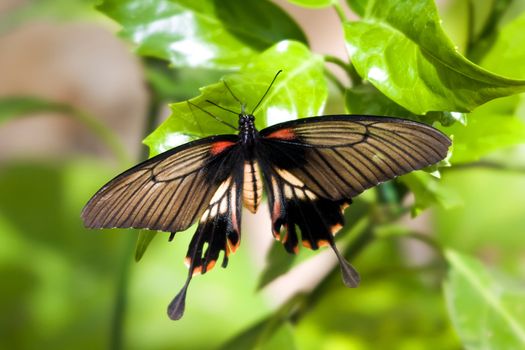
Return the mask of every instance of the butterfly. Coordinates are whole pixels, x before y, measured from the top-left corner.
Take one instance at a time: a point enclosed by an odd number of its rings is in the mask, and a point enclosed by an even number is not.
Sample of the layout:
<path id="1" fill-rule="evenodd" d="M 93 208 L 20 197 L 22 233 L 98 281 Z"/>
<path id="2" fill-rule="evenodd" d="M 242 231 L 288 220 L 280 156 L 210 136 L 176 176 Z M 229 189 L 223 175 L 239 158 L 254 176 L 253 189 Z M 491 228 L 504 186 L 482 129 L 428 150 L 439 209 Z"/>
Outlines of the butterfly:
<path id="1" fill-rule="evenodd" d="M 295 120 L 274 125 L 258 131 L 255 126 L 254 112 L 270 89 L 280 70 L 253 111 L 247 114 L 243 103 L 238 118 L 238 134 L 210 136 L 178 146 L 145 161 L 120 174 L 101 188 L 89 201 L 83 209 L 82 216 L 85 226 L 91 228 L 138 228 L 170 232 L 170 241 L 176 232 L 185 230 L 198 221 L 198 226 L 190 242 L 185 261 L 189 269 L 184 286 L 168 306 L 168 314 L 171 319 L 180 319 L 184 313 L 186 293 L 192 276 L 205 273 L 213 268 L 222 250 L 222 267 L 227 267 L 229 256 L 240 246 L 242 206 L 255 213 L 261 205 L 263 191 L 266 192 L 272 224 L 272 234 L 289 253 L 297 254 L 299 243 L 312 250 L 325 246 L 331 247 L 339 260 L 344 284 L 353 288 L 359 284 L 360 276 L 338 250 L 334 242 L 334 236 L 343 226 L 343 213 L 354 197 L 371 187 L 396 177 L 434 164 L 446 157 L 451 141 L 447 136 L 430 126 L 412 121 L 388 117 L 356 115 L 328 115 Z M 240 101 L 224 81 L 233 98 Z"/>

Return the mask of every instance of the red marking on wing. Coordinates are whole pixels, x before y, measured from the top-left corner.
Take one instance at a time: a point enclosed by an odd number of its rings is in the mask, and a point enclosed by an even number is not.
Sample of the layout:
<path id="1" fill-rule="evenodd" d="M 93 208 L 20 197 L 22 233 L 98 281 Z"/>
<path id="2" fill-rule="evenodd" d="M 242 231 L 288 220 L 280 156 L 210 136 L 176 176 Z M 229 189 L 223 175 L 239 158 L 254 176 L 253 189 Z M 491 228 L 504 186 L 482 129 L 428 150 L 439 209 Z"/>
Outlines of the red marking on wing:
<path id="1" fill-rule="evenodd" d="M 229 141 L 218 141 L 214 143 L 213 143 L 211 147 L 210 152 L 213 155 L 217 155 L 224 151 L 226 149 L 230 147 L 235 144 L 235 142 Z"/>
<path id="2" fill-rule="evenodd" d="M 266 138 L 273 138 L 278 139 L 291 140 L 296 138 L 296 136 L 294 132 L 291 128 L 287 128 L 289 129 L 284 129 L 278 130 L 267 135 Z"/>

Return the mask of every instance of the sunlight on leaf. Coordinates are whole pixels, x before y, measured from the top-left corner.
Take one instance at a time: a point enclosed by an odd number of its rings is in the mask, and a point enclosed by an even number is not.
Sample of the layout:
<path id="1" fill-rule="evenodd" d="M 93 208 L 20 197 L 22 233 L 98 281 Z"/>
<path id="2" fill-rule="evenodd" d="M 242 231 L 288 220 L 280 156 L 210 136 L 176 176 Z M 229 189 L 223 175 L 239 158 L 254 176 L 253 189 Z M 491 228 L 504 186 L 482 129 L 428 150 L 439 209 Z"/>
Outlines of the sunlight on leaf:
<path id="1" fill-rule="evenodd" d="M 345 24 L 345 33 L 347 48 L 352 61 L 360 75 L 369 81 L 392 100 L 415 114 L 423 114 L 429 111 L 467 112 L 492 99 L 525 91 L 525 81 L 510 79 L 493 74 L 467 60 L 458 53 L 450 40 L 442 30 L 439 17 L 433 0 L 420 0 L 400 1 L 390 0 L 382 1 L 376 0 L 370 2 L 362 20 Z"/>
<path id="2" fill-rule="evenodd" d="M 525 289 L 517 285 L 510 285 L 509 281 L 491 275 L 481 263 L 472 257 L 449 250 L 445 254 L 450 265 L 450 269 L 447 280 L 443 287 L 450 317 L 466 349 L 520 349 L 525 348 Z"/>
<path id="3" fill-rule="evenodd" d="M 387 97 L 371 84 L 362 84 L 346 90 L 345 95 L 346 107 L 349 113 L 354 114 L 374 115 L 383 116 L 391 116 L 403 118 L 426 123 L 431 125 L 435 122 L 439 122 L 444 126 L 448 126 L 453 124 L 457 121 L 464 124 L 465 120 L 465 114 L 457 112 L 441 112 L 436 111 L 428 112 L 424 115 L 419 115 L 412 113 Z"/>
<path id="4" fill-rule="evenodd" d="M 136 44 L 138 54 L 165 59 L 178 66 L 201 67 L 220 69 L 238 68 L 251 59 L 254 55 L 281 40 L 290 39 L 306 42 L 305 36 L 295 22 L 282 10 L 277 5 L 265 0 L 248 0 L 243 2 L 243 6 L 239 6 L 235 0 L 198 1 L 184 0 L 171 1 L 167 0 L 106 0 L 97 8 L 122 25 L 122 35 Z"/>
<path id="5" fill-rule="evenodd" d="M 256 57 L 238 73 L 227 75 L 224 79 L 237 97 L 247 106 L 246 111 L 251 112 L 261 98 L 279 69 L 283 70 L 256 112 L 256 124 L 259 130 L 268 125 L 292 119 L 313 116 L 321 114 L 328 94 L 326 81 L 323 72 L 323 61 L 320 57 L 311 53 L 307 47 L 300 43 L 291 41 L 283 41 L 267 50 Z M 216 134 L 235 134 L 238 132 L 215 120 L 197 107 L 199 107 L 234 126 L 238 124 L 238 115 L 230 113 L 210 104 L 206 99 L 239 113 L 242 108 L 226 88 L 223 81 L 201 88 L 201 95 L 190 100 L 193 106 L 186 101 L 177 103 L 171 105 L 172 115 L 158 128 L 143 141 L 150 147 L 152 156 L 190 140 Z"/>

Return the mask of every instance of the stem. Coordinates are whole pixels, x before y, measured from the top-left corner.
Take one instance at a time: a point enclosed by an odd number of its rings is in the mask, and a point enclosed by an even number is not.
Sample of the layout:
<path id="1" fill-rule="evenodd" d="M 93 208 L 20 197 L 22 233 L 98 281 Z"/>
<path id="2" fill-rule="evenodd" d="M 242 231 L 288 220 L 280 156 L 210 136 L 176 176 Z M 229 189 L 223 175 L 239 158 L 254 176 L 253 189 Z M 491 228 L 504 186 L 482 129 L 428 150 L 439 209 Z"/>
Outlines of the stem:
<path id="1" fill-rule="evenodd" d="M 346 89 L 342 82 L 329 70 L 327 69 L 325 69 L 325 73 L 329 80 L 333 82 L 336 87 L 341 94 L 344 95 Z"/>
<path id="2" fill-rule="evenodd" d="M 525 166 L 518 166 L 507 164 L 491 161 L 480 161 L 476 162 L 457 164 L 451 167 L 440 168 L 440 171 L 447 172 L 472 168 L 483 168 L 493 170 L 506 171 L 520 173 L 525 173 Z"/>
<path id="3" fill-rule="evenodd" d="M 112 330 L 110 338 L 110 349 L 115 350 L 119 350 L 123 349 L 125 316 L 128 302 L 128 298 L 127 287 L 129 283 L 130 271 L 130 263 L 133 253 L 135 245 L 136 236 L 128 232 L 128 235 L 124 239 L 124 248 L 121 255 L 119 266 L 117 270 L 117 278 L 115 300 L 111 328 Z"/>
<path id="4" fill-rule="evenodd" d="M 339 1 L 338 3 L 334 3 L 333 7 L 337 14 L 341 22 L 343 22 L 343 23 L 348 21 L 348 18 L 347 18 L 343 8 L 342 7 Z"/>
<path id="5" fill-rule="evenodd" d="M 358 73 L 357 72 L 355 68 L 352 63 L 347 63 L 341 59 L 337 57 L 330 55 L 325 55 L 324 58 L 325 61 L 336 65 L 340 67 L 344 70 L 351 81 L 352 82 L 352 86 L 357 86 L 362 84 L 362 79 Z"/>
<path id="6" fill-rule="evenodd" d="M 115 137 L 111 130 L 87 113 L 83 111 L 73 108 L 69 108 L 69 111 L 73 117 L 82 123 L 101 139 L 111 151 L 117 159 L 120 164 L 127 165 L 130 161 L 129 156 L 123 145 L 116 136 Z"/>
<path id="7" fill-rule="evenodd" d="M 115 350 L 119 350 L 123 349 L 125 319 L 127 310 L 129 277 L 130 273 L 131 261 L 133 261 L 135 246 L 136 246 L 137 234 L 130 234 L 137 231 L 133 230 L 129 230 L 129 234 L 125 238 L 125 247 L 123 252 L 117 273 L 118 273 L 115 298 L 116 298 L 113 313 L 112 329 L 110 343 L 110 349 Z M 145 138 L 154 128 L 161 101 L 151 92 L 150 103 L 148 113 L 148 117 L 146 121 L 142 138 Z M 144 147 L 141 153 L 141 159 L 148 159 L 148 149 Z"/>
<path id="8" fill-rule="evenodd" d="M 495 39 L 498 31 L 497 28 L 500 20 L 513 1 L 511 0 L 494 0 L 490 16 L 487 20 L 478 36 L 474 39 L 474 33 L 470 36 L 466 51 L 466 57 L 475 62 L 479 62 L 485 55 L 490 47 L 491 42 Z M 471 1 L 468 5 L 472 6 Z"/>

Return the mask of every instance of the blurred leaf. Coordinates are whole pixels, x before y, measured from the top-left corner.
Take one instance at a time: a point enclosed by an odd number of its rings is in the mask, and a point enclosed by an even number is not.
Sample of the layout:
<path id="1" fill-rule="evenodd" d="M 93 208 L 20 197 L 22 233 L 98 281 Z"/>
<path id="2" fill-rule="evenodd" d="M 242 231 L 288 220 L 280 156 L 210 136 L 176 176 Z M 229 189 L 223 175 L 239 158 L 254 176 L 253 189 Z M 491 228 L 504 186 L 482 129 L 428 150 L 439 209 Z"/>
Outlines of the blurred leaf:
<path id="1" fill-rule="evenodd" d="M 478 161 L 482 157 L 496 150 L 516 145 L 525 143 L 525 124 L 517 117 L 510 115 L 506 115 L 491 113 L 489 108 L 485 106 L 481 106 L 470 115 L 466 126 L 457 124 L 446 130 L 448 134 L 453 135 L 454 139 L 454 151 L 451 158 L 451 163 L 455 164 Z"/>
<path id="2" fill-rule="evenodd" d="M 93 9 L 93 5 L 99 0 L 34 0 L 19 2 L 20 4 L 13 9 L 0 13 L 0 33 L 4 32 L 29 21 L 35 21 L 39 19 L 65 20 L 69 21 L 83 19 L 95 19 L 99 14 Z"/>
<path id="3" fill-rule="evenodd" d="M 456 0 L 454 1 L 447 1 L 443 3 L 436 3 L 439 13 L 439 15 L 442 20 L 441 24 L 444 31 L 454 44 L 458 52 L 465 55 L 467 47 L 469 43 L 471 33 L 470 31 L 477 22 L 473 16 L 475 16 L 475 4 L 470 0 Z M 487 7 L 490 11 L 490 6 L 485 5 L 490 5 L 489 1 L 483 1 L 483 6 L 479 7 Z"/>
<path id="4" fill-rule="evenodd" d="M 398 180 L 405 184 L 415 196 L 415 202 L 412 208 L 412 215 L 415 216 L 419 215 L 423 210 L 435 204 L 437 204 L 446 209 L 450 209 L 462 203 L 460 197 L 454 192 L 441 184 L 439 180 L 429 173 L 422 171 L 416 171 L 399 177 Z"/>
<path id="5" fill-rule="evenodd" d="M 64 104 L 32 97 L 21 97 L 18 96 L 14 97 L 0 98 L 0 123 L 5 122 L 11 119 L 33 113 L 52 112 L 70 112 L 72 108 Z"/>
<path id="6" fill-rule="evenodd" d="M 81 162 L 52 164 L 18 161 L 0 166 L 0 246 L 0 279 L 7 282 L 0 290 L 0 299 L 9 304 L 1 303 L 0 325 L 7 325 L 0 333 L 14 331 L 2 337 L 2 349 L 36 349 L 44 346 L 51 349 L 98 349 L 106 346 L 112 307 L 116 259 L 120 252 L 123 236 L 121 229 L 108 232 L 84 229 L 79 214 L 90 194 L 112 172 L 101 163 Z M 16 297 L 8 298 L 13 293 L 17 293 Z"/>
<path id="7" fill-rule="evenodd" d="M 40 98 L 23 96 L 0 98 L 0 124 L 15 118 L 22 117 L 37 113 L 50 112 L 62 113 L 66 116 L 71 117 L 81 123 L 104 142 L 108 148 L 112 151 L 116 158 L 123 164 L 128 164 L 128 154 L 120 140 L 103 124 L 87 113 L 67 104 L 46 100 Z"/>
<path id="8" fill-rule="evenodd" d="M 507 23 L 512 21 L 519 16 L 525 12 L 525 0 L 510 0 L 510 2 L 499 20 L 498 25 L 502 26 L 507 24 Z M 494 0 L 496 1 L 505 3 L 509 2 L 509 0 Z"/>
<path id="9" fill-rule="evenodd" d="M 366 8 L 371 1 L 369 0 L 346 0 L 347 3 L 351 10 L 356 14 L 361 17 L 363 17 L 365 13 L 366 9 Z"/>
<path id="10" fill-rule="evenodd" d="M 140 230 L 138 236 L 135 253 L 135 261 L 137 262 L 141 260 L 146 250 L 153 239 L 156 235 L 158 231 L 144 230 Z"/>
<path id="11" fill-rule="evenodd" d="M 362 20 L 345 24 L 345 33 L 347 48 L 352 61 L 360 75 L 369 81 L 388 97 L 414 114 L 423 114 L 429 111 L 467 112 L 492 99 L 525 91 L 525 81 L 509 79 L 493 74 L 470 62 L 458 53 L 449 39 L 442 30 L 434 2 L 430 0 L 416 0 L 402 1 L 388 0 L 384 1 L 375 0 L 370 3 Z"/>
<path id="12" fill-rule="evenodd" d="M 201 86 L 213 83 L 219 79 L 225 73 L 222 71 L 198 68 L 190 68 L 178 69 L 169 66 L 169 63 L 163 60 L 152 58 L 146 58 L 144 61 L 144 68 L 147 82 L 152 90 L 153 97 L 160 101 L 167 101 L 171 102 L 175 101 L 184 100 L 194 95 Z"/>
<path id="13" fill-rule="evenodd" d="M 525 32 L 525 13 L 516 19 L 503 27 L 500 32 L 496 40 L 486 55 L 481 63 L 484 67 L 501 75 L 517 77 L 525 80 L 525 65 L 522 63 L 525 62 L 525 35 L 522 34 Z"/>
<path id="14" fill-rule="evenodd" d="M 297 5 L 310 8 L 319 8 L 331 6 L 337 3 L 338 3 L 339 0 L 288 0 L 289 2 L 294 4 Z"/>
<path id="15" fill-rule="evenodd" d="M 388 116 L 393 116 L 431 124 L 437 121 L 446 126 L 453 125 L 457 120 L 461 123 L 465 123 L 465 114 L 457 112 L 429 112 L 424 115 L 417 115 L 407 110 L 387 97 L 371 84 L 362 84 L 357 86 L 347 89 L 345 94 L 346 106 L 349 113 L 356 114 Z"/>
<path id="16" fill-rule="evenodd" d="M 272 314 L 266 318 L 247 329 L 228 341 L 219 348 L 222 349 L 269 349 L 276 348 L 267 345 L 276 333 L 280 332 L 287 325 L 288 319 L 291 314 L 304 300 L 304 295 L 300 294 L 293 297 Z M 288 338 L 283 339 L 288 342 L 287 346 L 281 348 L 296 349 L 292 339 L 291 341 L 289 336 Z"/>
<path id="17" fill-rule="evenodd" d="M 418 274 L 412 270 L 402 269 L 400 264 L 406 264 L 407 257 L 399 255 L 399 242 L 393 239 L 375 240 L 354 262 L 360 269 L 362 281 L 359 287 L 354 289 L 345 288 L 340 282 L 340 277 L 336 276 L 325 288 L 326 294 L 316 303 L 310 306 L 308 312 L 298 321 L 295 332 L 299 349 L 350 349 L 355 350 L 382 349 L 428 349 L 451 350 L 461 349 L 460 343 L 447 319 L 445 307 L 438 287 L 429 282 L 430 272 Z"/>
<path id="18" fill-rule="evenodd" d="M 261 274 L 257 288 L 258 289 L 262 289 L 270 283 L 276 278 L 288 272 L 293 265 L 296 255 L 289 254 L 283 247 L 282 242 L 274 241 L 270 249 L 267 254 L 266 259 L 265 267 Z"/>
<path id="19" fill-rule="evenodd" d="M 523 273 L 523 248 L 525 244 L 525 225 L 523 203 L 525 196 L 525 177 L 522 172 L 514 172 L 502 170 L 496 170 L 482 167 L 459 169 L 452 167 L 449 171 L 443 172 L 442 184 L 458 194 L 464 204 L 452 210 L 445 210 L 439 207 L 434 211 L 436 236 L 443 246 L 463 251 L 474 252 L 488 259 L 496 265 L 517 274 Z M 501 161 L 505 161 L 510 157 L 506 151 L 501 157 Z"/>
<path id="20" fill-rule="evenodd" d="M 224 79 L 237 97 L 247 105 L 247 112 L 251 112 L 261 98 L 279 69 L 284 70 L 277 79 L 256 113 L 256 124 L 259 130 L 268 125 L 299 117 L 315 116 L 321 113 L 327 98 L 327 85 L 323 72 L 323 60 L 318 56 L 313 54 L 301 43 L 290 41 L 283 41 L 255 57 L 251 63 L 241 69 L 239 73 L 228 75 Z M 171 104 L 172 115 L 158 128 L 143 141 L 150 147 L 152 156 L 189 140 L 215 134 L 235 133 L 237 132 L 215 120 L 210 116 L 187 102 Z M 223 81 L 201 88 L 201 95 L 189 101 L 234 126 L 238 123 L 238 116 L 224 111 L 206 102 L 210 100 L 232 110 L 241 112 L 239 104 L 225 87 Z"/>
<path id="21" fill-rule="evenodd" d="M 238 68 L 248 61 L 258 52 L 281 40 L 290 39 L 307 42 L 301 30 L 289 16 L 275 4 L 265 0 L 245 0 L 240 7 L 236 0 L 212 0 L 202 1 L 180 0 L 106 0 L 97 8 L 122 25 L 122 35 L 136 44 L 138 53 L 145 56 L 151 56 L 168 60 L 176 66 L 203 67 L 221 69 Z"/>
<path id="22" fill-rule="evenodd" d="M 509 286 L 505 281 L 491 276 L 480 262 L 471 257 L 450 250 L 445 253 L 450 265 L 450 269 L 447 280 L 444 286 L 444 290 L 450 316 L 455 327 L 466 349 L 518 349 L 525 348 L 525 290 L 516 286 Z"/>

